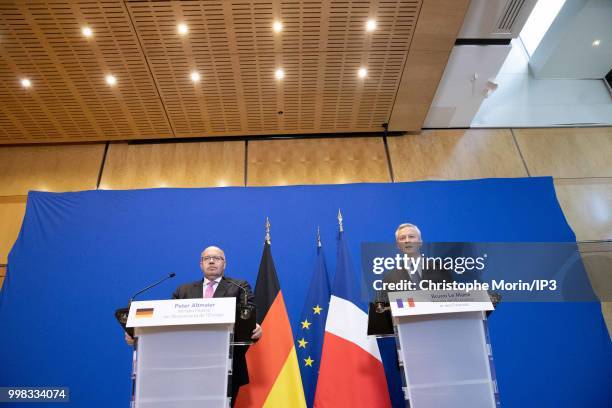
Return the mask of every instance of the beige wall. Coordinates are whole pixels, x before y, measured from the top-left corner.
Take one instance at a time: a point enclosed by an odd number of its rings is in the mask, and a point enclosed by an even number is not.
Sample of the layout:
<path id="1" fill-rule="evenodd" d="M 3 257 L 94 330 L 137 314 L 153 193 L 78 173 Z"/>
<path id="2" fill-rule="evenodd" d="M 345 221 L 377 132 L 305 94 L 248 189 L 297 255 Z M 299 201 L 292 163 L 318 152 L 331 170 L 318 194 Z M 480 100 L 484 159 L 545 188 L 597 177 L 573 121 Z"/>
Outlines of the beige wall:
<path id="1" fill-rule="evenodd" d="M 99 188 L 104 189 L 130 189 L 168 187 L 203 187 L 240 186 L 244 185 L 244 168 L 245 142 L 240 142 L 173 143 L 130 145 L 126 143 L 110 144 L 107 155 Z"/>
<path id="2" fill-rule="evenodd" d="M 4 197 L 0 197 L 0 265 L 7 263 L 8 254 L 12 246 L 18 235 L 25 212 L 26 201 L 27 197 L 25 196 L 6 196 Z"/>
<path id="3" fill-rule="evenodd" d="M 346 138 L 256 141 L 249 142 L 247 179 L 250 186 L 290 185 L 305 184 L 335 184 L 365 182 L 390 182 L 391 180 L 383 139 L 378 138 Z"/>
<path id="4" fill-rule="evenodd" d="M 433 179 L 465 179 L 495 177 L 553 176 L 558 199 L 568 221 L 579 240 L 612 240 L 612 128 L 555 128 L 551 129 L 484 129 L 423 131 L 420 135 L 389 136 L 386 145 L 383 137 L 366 137 L 245 141 L 171 143 L 130 145 L 124 143 L 14 147 L 0 147 L 0 264 L 6 264 L 9 250 L 17 236 L 25 208 L 25 195 L 29 190 L 62 191 L 94 189 L 126 189 L 160 187 L 208 187 L 215 186 L 321 184 L 428 180 Z M 589 269 L 591 275 L 600 273 Z M 611 305 L 604 305 L 609 312 Z"/>
<path id="5" fill-rule="evenodd" d="M 0 266 L 0 289 L 2 288 L 6 274 L 6 267 Z"/>

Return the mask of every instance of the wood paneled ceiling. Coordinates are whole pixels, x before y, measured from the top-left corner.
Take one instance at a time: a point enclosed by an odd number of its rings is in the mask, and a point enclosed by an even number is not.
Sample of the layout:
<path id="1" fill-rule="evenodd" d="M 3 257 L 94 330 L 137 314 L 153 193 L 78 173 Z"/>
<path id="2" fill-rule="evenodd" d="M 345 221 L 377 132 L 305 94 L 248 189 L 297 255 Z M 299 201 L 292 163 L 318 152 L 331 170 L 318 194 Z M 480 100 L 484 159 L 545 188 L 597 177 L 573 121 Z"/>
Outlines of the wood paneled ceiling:
<path id="1" fill-rule="evenodd" d="M 75 0 L 69 1 L 5 0 L 0 3 L 0 144 L 229 136 L 380 131 L 392 116 L 394 106 L 429 105 L 447 59 L 426 84 L 419 83 L 418 101 L 410 101 L 411 89 L 399 89 L 415 32 L 451 32 L 441 49 L 437 42 L 434 52 L 449 52 L 468 4 L 468 0 L 338 1 L 314 0 L 274 1 L 259 0 L 151 1 Z M 424 118 L 417 116 L 409 123 L 401 122 L 402 130 L 418 130 Z M 377 28 L 371 32 L 365 31 L 368 19 L 376 20 Z M 116 77 L 118 83 L 111 87 L 104 80 L 109 73 Z M 274 20 L 282 22 L 283 30 L 276 34 L 272 28 Z M 187 24 L 188 34 L 180 35 L 177 29 L 179 23 Z M 195 84 L 189 77 L 196 70 L 202 79 Z M 87 25 L 94 35 L 87 39 L 81 31 Z M 367 68 L 367 76 L 362 79 L 357 74 L 361 67 Z M 284 69 L 284 79 L 275 78 L 275 70 Z M 20 82 L 26 77 L 32 86 L 25 89 Z M 405 100 L 398 104 L 398 94 Z"/>

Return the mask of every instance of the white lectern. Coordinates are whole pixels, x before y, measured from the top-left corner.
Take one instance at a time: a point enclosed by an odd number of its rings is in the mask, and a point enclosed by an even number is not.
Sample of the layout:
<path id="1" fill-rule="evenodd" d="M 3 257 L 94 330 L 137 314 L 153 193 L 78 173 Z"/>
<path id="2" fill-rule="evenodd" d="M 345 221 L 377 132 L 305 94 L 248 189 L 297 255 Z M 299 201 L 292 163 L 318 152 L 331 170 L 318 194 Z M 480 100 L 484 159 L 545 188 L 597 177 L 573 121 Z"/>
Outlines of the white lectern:
<path id="1" fill-rule="evenodd" d="M 406 395 L 412 408 L 448 408 L 446 407 L 494 408 L 498 406 L 499 402 L 486 321 L 485 311 L 494 309 L 486 291 L 412 291 L 388 293 L 397 338 L 398 354 L 404 374 Z"/>
<path id="2" fill-rule="evenodd" d="M 235 298 L 212 298 L 206 299 L 167 300 L 153 301 L 136 301 L 131 304 L 127 327 L 134 327 L 136 339 L 133 376 L 134 382 L 134 392 L 132 406 L 138 408 L 190 408 L 215 407 L 224 408 L 229 406 L 228 389 L 228 374 L 231 370 L 230 344 L 234 324 L 236 303 Z"/>

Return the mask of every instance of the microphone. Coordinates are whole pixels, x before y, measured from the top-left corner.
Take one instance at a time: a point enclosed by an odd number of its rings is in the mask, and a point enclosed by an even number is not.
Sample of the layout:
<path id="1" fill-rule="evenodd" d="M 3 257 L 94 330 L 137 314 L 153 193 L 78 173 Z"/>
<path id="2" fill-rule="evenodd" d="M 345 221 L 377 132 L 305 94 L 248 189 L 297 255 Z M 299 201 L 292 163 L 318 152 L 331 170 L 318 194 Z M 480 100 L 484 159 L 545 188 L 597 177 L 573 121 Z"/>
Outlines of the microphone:
<path id="1" fill-rule="evenodd" d="M 385 312 L 386 310 L 390 310 L 390 307 L 386 305 L 389 302 L 385 302 L 383 298 L 382 299 L 381 291 L 377 290 L 375 291 L 376 297 L 374 303 L 376 313 L 381 314 Z"/>
<path id="2" fill-rule="evenodd" d="M 150 289 L 168 279 L 175 277 L 177 275 L 174 273 L 170 273 L 160 280 L 148 286 L 134 294 L 130 299 L 127 307 L 118 309 L 115 312 L 115 317 L 119 323 L 128 335 L 133 338 L 134 336 L 134 328 L 130 328 L 126 327 L 127 322 L 130 308 L 132 302 L 136 296 Z"/>
<path id="3" fill-rule="evenodd" d="M 249 320 L 251 316 L 253 307 L 248 304 L 248 295 L 247 291 L 245 287 L 234 282 L 232 280 L 226 279 L 227 282 L 232 284 L 242 290 L 243 296 L 241 304 L 239 305 L 240 311 L 240 318 L 244 320 Z"/>
<path id="4" fill-rule="evenodd" d="M 140 294 L 158 285 L 168 279 L 172 278 L 176 276 L 176 274 L 172 272 L 173 273 L 170 273 L 166 276 L 158 281 L 152 284 L 137 292 L 130 298 L 129 303 L 130 305 L 134 299 Z"/>
<path id="5" fill-rule="evenodd" d="M 386 306 L 385 302 L 382 301 L 378 301 L 374 303 L 375 305 L 375 312 L 381 314 L 388 310 L 390 310 L 390 306 Z"/>

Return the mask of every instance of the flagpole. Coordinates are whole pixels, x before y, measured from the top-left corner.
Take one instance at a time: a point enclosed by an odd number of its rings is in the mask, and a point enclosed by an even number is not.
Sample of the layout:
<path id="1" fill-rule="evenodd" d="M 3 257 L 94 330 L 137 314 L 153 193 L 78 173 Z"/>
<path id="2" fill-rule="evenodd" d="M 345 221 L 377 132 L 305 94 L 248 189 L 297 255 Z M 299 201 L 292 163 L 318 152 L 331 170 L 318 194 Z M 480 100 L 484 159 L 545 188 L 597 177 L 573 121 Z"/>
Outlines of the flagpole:
<path id="1" fill-rule="evenodd" d="M 266 234 L 265 235 L 265 244 L 271 245 L 271 241 L 270 230 L 271 225 L 268 217 L 266 217 L 265 230 Z"/>
<path id="2" fill-rule="evenodd" d="M 256 343 L 250 346 L 245 355 L 250 382 L 241 386 L 235 404 L 236 408 L 262 407 L 266 405 L 277 407 L 307 408 L 305 400 L 300 371 L 299 362 L 293 341 L 293 335 L 289 318 L 278 279 L 270 245 L 270 220 L 266 216 L 265 225 L 265 240 L 254 292 L 255 303 L 257 307 L 257 319 L 266 332 Z"/>
<path id="3" fill-rule="evenodd" d="M 392 408 L 382 359 L 376 337 L 367 337 L 367 313 L 362 301 L 354 267 L 350 255 L 344 233 L 342 212 L 339 208 L 338 215 L 339 235 L 337 253 L 336 272 L 332 288 L 328 313 L 325 324 L 325 332 L 313 406 L 320 407 L 350 406 Z M 351 321 L 350 326 L 344 323 Z"/>

